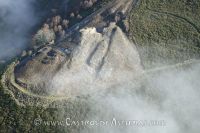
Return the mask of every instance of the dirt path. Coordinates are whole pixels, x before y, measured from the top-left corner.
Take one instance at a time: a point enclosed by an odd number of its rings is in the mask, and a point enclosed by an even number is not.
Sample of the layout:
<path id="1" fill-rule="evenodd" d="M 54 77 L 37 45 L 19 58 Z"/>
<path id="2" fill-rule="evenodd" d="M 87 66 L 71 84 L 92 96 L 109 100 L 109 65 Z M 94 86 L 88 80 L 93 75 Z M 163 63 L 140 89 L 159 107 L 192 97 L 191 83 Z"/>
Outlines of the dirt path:
<path id="1" fill-rule="evenodd" d="M 200 28 L 194 23 L 187 18 L 183 17 L 173 13 L 167 12 L 163 12 L 155 10 L 154 10 L 147 8 L 149 11 L 159 14 L 162 14 L 171 16 L 181 20 L 189 24 L 190 25 L 200 34 Z"/>

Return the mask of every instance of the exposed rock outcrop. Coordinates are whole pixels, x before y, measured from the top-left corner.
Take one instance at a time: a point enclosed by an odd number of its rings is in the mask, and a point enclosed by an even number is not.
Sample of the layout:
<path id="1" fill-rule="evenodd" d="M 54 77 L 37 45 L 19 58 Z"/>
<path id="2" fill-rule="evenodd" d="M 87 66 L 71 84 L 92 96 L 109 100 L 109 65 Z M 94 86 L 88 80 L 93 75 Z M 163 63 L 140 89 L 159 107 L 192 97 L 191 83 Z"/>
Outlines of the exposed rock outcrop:
<path id="1" fill-rule="evenodd" d="M 80 39 L 81 37 L 79 44 L 73 52 L 72 55 L 71 62 L 65 65 L 69 67 L 63 67 L 60 72 L 58 72 L 49 85 L 50 90 L 53 91 L 53 94 L 59 93 L 59 95 L 78 95 L 82 93 L 88 93 L 88 90 L 99 89 L 106 89 L 111 87 L 117 84 L 123 84 L 134 80 L 135 77 L 139 76 L 142 72 L 142 68 L 140 64 L 140 59 L 136 49 L 135 45 L 128 40 L 120 28 L 113 23 L 107 28 L 105 28 L 102 34 L 97 32 L 95 28 L 82 29 Z"/>
<path id="2" fill-rule="evenodd" d="M 20 61 L 15 68 L 15 79 L 18 84 L 32 93 L 37 93 L 37 95 L 70 97 L 84 94 L 89 92 L 94 89 L 106 89 L 119 84 L 126 84 L 133 81 L 138 75 L 142 74 L 142 68 L 140 63 L 140 59 L 135 46 L 132 42 L 130 42 L 122 30 L 114 21 L 115 16 L 118 15 L 120 22 L 125 19 L 126 14 L 132 6 L 134 0 L 126 0 L 122 2 L 117 0 L 92 14 L 82 21 L 65 32 L 68 32 L 61 41 L 57 41 L 55 45 L 44 45 L 45 43 L 50 44 L 54 40 L 55 30 L 52 32 L 52 28 L 56 26 L 62 32 L 62 28 L 60 25 L 62 21 L 61 17 L 57 16 L 52 19 L 53 25 L 50 27 L 49 23 L 45 24 L 43 28 L 37 34 L 38 38 L 46 41 L 37 47 L 37 52 L 26 58 Z M 97 20 L 93 20 L 97 16 L 101 17 Z M 66 27 L 69 22 L 66 21 Z"/>
<path id="3" fill-rule="evenodd" d="M 60 95 L 73 95 L 77 93 L 81 94 L 86 89 L 95 88 L 108 88 L 112 86 L 112 85 L 124 83 L 128 80 L 132 80 L 136 76 L 142 73 L 142 68 L 140 65 L 140 60 L 136 48 L 133 43 L 128 40 L 120 28 L 113 23 L 109 27 L 104 29 L 103 33 L 98 33 L 95 28 L 90 28 L 82 29 L 78 37 L 76 37 L 78 41 L 78 45 L 73 50 L 70 57 L 59 51 L 54 48 L 48 47 L 43 48 L 34 56 L 26 61 L 21 62 L 19 66 L 16 69 L 15 74 L 17 81 L 21 82 L 24 84 L 32 86 L 37 86 L 36 88 L 44 89 L 45 87 L 47 92 L 53 95 L 57 94 Z M 58 70 L 59 66 L 65 64 L 59 72 Z M 67 62 L 65 61 L 67 57 L 69 58 Z M 62 47 L 57 49 L 63 49 Z M 43 86 L 38 86 L 39 85 L 45 85 Z"/>

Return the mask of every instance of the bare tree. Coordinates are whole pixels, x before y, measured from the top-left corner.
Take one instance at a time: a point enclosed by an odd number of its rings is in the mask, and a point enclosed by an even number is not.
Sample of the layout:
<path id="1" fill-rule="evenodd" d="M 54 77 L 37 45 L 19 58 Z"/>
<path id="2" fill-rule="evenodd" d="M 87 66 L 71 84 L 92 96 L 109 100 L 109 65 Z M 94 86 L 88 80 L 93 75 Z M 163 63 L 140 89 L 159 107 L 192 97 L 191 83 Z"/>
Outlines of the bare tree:
<path id="1" fill-rule="evenodd" d="M 64 28 L 68 28 L 69 21 L 65 19 L 62 21 L 62 25 Z"/>

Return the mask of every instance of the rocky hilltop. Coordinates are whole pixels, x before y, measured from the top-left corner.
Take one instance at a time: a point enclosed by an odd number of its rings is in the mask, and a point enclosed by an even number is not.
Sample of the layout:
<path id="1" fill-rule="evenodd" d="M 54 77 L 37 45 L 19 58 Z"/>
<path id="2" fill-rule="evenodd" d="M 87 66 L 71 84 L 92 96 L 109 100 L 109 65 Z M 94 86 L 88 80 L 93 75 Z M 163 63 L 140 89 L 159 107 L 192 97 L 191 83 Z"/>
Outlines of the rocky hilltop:
<path id="1" fill-rule="evenodd" d="M 18 64 L 14 70 L 16 83 L 30 91 L 37 94 L 46 95 L 50 92 L 52 96 L 59 93 L 65 96 L 68 93 L 80 92 L 83 88 L 90 88 L 97 86 L 104 88 L 108 88 L 115 84 L 119 84 L 125 82 L 127 75 L 131 80 L 135 76 L 141 74 L 142 70 L 140 63 L 140 59 L 135 45 L 130 42 L 117 23 L 125 19 L 128 13 L 132 8 L 135 1 L 129 0 L 124 1 L 114 1 L 103 8 L 95 12 L 74 26 L 66 30 L 65 36 L 55 44 L 45 44 L 38 48 L 36 52 L 18 62 Z M 61 88 L 57 80 L 61 78 L 66 78 Z M 45 39 L 48 42 L 52 41 L 54 39 Z M 47 38 L 51 38 L 49 34 L 45 34 Z M 48 25 L 43 28 L 49 29 Z M 56 91 L 54 95 L 51 90 Z M 47 33 L 52 31 L 46 31 Z"/>

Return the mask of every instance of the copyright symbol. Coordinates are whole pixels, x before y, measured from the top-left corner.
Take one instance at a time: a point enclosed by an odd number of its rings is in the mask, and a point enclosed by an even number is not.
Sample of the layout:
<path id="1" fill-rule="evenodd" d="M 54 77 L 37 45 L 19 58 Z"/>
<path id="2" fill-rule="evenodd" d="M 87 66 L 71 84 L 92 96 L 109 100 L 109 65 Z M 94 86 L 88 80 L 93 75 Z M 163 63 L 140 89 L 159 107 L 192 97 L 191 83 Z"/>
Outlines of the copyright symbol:
<path id="1" fill-rule="evenodd" d="M 34 120 L 34 124 L 37 126 L 41 125 L 42 121 L 42 119 L 38 118 Z"/>

